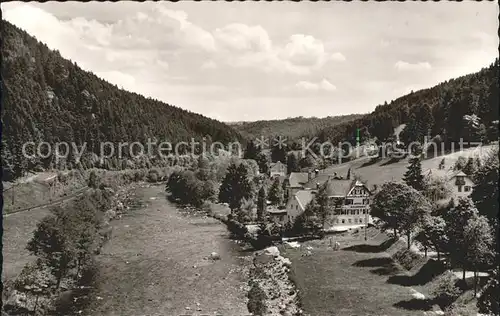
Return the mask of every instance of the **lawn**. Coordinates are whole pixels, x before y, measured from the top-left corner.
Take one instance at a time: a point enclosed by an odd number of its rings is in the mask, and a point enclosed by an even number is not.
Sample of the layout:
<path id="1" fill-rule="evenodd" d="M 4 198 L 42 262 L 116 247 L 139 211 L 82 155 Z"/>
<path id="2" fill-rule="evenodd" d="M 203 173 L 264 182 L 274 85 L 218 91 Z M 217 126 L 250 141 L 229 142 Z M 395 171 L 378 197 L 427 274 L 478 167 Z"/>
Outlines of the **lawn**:
<path id="1" fill-rule="evenodd" d="M 376 237 L 369 233 L 369 240 L 366 244 L 361 238 L 350 239 L 334 237 L 341 245 L 341 250 L 335 251 L 328 247 L 329 240 L 307 242 L 297 249 L 284 249 L 283 254 L 292 260 L 292 275 L 299 290 L 303 310 L 306 314 L 315 316 L 352 315 L 384 315 L 388 316 L 415 315 L 423 315 L 424 310 L 431 310 L 433 306 L 414 306 L 413 288 L 402 282 L 394 282 L 394 276 L 404 277 L 408 272 L 394 262 L 385 250 L 390 244 L 383 234 Z M 312 256 L 302 256 L 306 246 L 312 247 Z"/>

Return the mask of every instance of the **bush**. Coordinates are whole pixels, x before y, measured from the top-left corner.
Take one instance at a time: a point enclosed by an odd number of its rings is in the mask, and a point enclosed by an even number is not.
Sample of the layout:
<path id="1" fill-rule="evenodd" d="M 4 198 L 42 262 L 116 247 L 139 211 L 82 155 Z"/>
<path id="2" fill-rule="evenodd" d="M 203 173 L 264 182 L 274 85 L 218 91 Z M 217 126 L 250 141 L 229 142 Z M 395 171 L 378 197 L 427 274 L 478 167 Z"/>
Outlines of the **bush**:
<path id="1" fill-rule="evenodd" d="M 412 269 L 420 263 L 421 263 L 426 260 L 420 255 L 410 250 L 406 249 L 402 249 L 398 251 L 393 255 L 393 259 L 395 260 L 402 266 L 407 270 L 411 270 Z"/>
<path id="2" fill-rule="evenodd" d="M 147 181 L 153 183 L 154 183 L 158 182 L 161 178 L 158 170 L 154 169 L 150 170 L 149 171 L 147 177 Z"/>
<path id="3" fill-rule="evenodd" d="M 248 230 L 245 225 L 235 220 L 231 217 L 229 217 L 226 223 L 226 225 L 230 233 L 232 238 L 240 239 L 244 239 L 248 237 Z"/>
<path id="4" fill-rule="evenodd" d="M 214 181 L 202 181 L 196 178 L 194 171 L 187 171 L 176 171 L 171 174 L 167 182 L 166 190 L 170 192 L 172 200 L 181 204 L 189 204 L 198 207 L 202 205 L 204 201 L 213 201 L 215 198 L 216 190 Z"/>
<path id="5" fill-rule="evenodd" d="M 253 283 L 248 294 L 248 299 L 247 307 L 249 311 L 254 315 L 259 316 L 263 315 L 267 312 L 267 308 L 265 304 L 265 300 L 267 299 L 267 295 L 258 283 Z"/>
<path id="6" fill-rule="evenodd" d="M 432 289 L 431 294 L 434 295 L 436 302 L 443 308 L 450 306 L 461 294 L 461 290 L 456 284 L 456 280 L 455 276 L 451 273 L 446 273 L 448 274 L 443 275 L 434 288 Z"/>

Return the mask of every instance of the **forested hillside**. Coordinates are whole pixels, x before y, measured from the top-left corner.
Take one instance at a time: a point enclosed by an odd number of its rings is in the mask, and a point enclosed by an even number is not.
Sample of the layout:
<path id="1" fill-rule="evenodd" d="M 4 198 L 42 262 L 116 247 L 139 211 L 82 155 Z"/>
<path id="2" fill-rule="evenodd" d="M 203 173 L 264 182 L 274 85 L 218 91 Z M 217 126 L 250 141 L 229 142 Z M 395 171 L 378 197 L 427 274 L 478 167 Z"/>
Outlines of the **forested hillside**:
<path id="1" fill-rule="evenodd" d="M 61 57 L 58 51 L 51 50 L 31 36 L 8 22 L 2 20 L 3 60 L 3 106 L 2 117 L 3 125 L 2 154 L 4 179 L 14 178 L 23 175 L 26 171 L 58 167 L 62 168 L 71 167 L 87 168 L 95 166 L 95 160 L 85 156 L 77 167 L 70 159 L 62 166 L 55 166 L 52 158 L 26 160 L 21 153 L 21 144 L 30 141 L 37 143 L 44 141 L 53 144 L 59 142 L 73 142 L 78 145 L 87 144 L 87 151 L 99 152 L 100 142 L 139 142 L 146 144 L 148 138 L 175 143 L 193 138 L 200 140 L 205 136 L 209 140 L 225 142 L 241 139 L 240 134 L 223 123 L 141 95 L 125 91 L 80 68 L 74 63 Z M 112 159 L 105 167 L 110 167 L 109 164 L 122 164 Z"/>
<path id="2" fill-rule="evenodd" d="M 308 118 L 300 117 L 290 118 L 278 120 L 263 120 L 251 122 L 237 122 L 227 123 L 237 130 L 243 135 L 249 139 L 254 139 L 263 136 L 280 136 L 285 137 L 288 139 L 296 139 L 300 137 L 311 137 L 315 135 L 321 130 L 325 128 L 337 125 L 341 123 L 348 122 L 363 117 L 363 114 L 349 114 L 351 115 L 331 116 L 325 118 L 309 117 Z"/>
<path id="3" fill-rule="evenodd" d="M 361 129 L 361 138 L 375 137 L 381 141 L 388 141 L 392 136 L 394 128 L 403 123 L 407 124 L 401 135 L 403 141 L 422 141 L 424 136 L 429 134 L 438 138 L 446 143 L 457 142 L 462 138 L 466 141 L 490 141 L 498 139 L 499 101 L 499 62 L 497 58 L 494 63 L 476 73 L 449 80 L 431 88 L 410 93 L 387 104 L 377 106 L 373 112 L 361 118 L 335 126 L 327 127 L 318 134 L 321 141 L 330 140 L 335 143 L 339 141 L 348 141 L 355 142 L 356 129 Z"/>

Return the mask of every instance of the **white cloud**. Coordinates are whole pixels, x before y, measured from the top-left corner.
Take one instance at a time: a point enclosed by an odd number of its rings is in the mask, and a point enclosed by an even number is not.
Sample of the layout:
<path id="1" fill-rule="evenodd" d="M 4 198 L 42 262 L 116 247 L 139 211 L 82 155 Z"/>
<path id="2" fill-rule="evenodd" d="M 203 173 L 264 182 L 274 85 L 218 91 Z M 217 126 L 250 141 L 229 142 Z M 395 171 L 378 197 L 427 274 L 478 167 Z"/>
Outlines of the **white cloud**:
<path id="1" fill-rule="evenodd" d="M 268 35 L 267 31 L 260 26 L 248 26 L 241 24 L 232 24 L 215 31 L 216 46 L 226 51 L 220 58 L 221 62 L 225 62 L 234 67 L 251 68 L 257 68 L 268 72 L 274 72 L 289 73 L 303 75 L 309 74 L 325 65 L 329 61 L 344 61 L 345 57 L 340 53 L 328 53 L 325 49 L 322 41 L 309 35 L 297 34 L 290 36 L 288 41 L 282 46 L 273 44 Z M 218 54 L 222 53 L 218 50 Z"/>
<path id="2" fill-rule="evenodd" d="M 121 88 L 132 91 L 136 91 L 135 86 L 136 81 L 134 77 L 130 75 L 117 71 L 107 71 L 105 72 L 96 72 L 96 75 L 101 78 L 112 83 L 117 85 L 120 89 Z"/>
<path id="3" fill-rule="evenodd" d="M 215 69 L 217 68 L 217 64 L 212 60 L 211 60 L 204 62 L 201 66 L 202 69 Z"/>
<path id="4" fill-rule="evenodd" d="M 283 59 L 288 61 L 295 65 L 300 66 L 309 66 L 313 67 L 324 61 L 325 55 L 324 47 L 322 41 L 314 38 L 313 36 L 300 34 L 295 34 L 290 37 L 289 42 L 285 46 L 280 55 Z"/>
<path id="5" fill-rule="evenodd" d="M 255 26 L 250 26 L 239 23 L 233 23 L 227 25 L 222 28 L 217 28 L 214 32 L 214 36 L 217 41 L 217 46 L 221 46 L 222 48 L 237 51 L 253 51 L 258 52 L 271 50 L 271 41 L 266 30 L 259 25 Z"/>
<path id="6" fill-rule="evenodd" d="M 444 80 L 476 71 L 493 61 L 498 54 L 498 7 L 493 3 L 469 3 L 451 8 L 445 3 L 430 7 L 412 3 L 394 3 L 380 8 L 374 4 L 364 3 L 298 10 L 294 7 L 271 3 L 264 9 L 256 5 L 246 4 L 245 14 L 239 14 L 241 4 L 207 4 L 181 1 L 177 3 L 130 2 L 81 4 L 76 2 L 23 3 L 19 2 L 2 3 L 3 17 L 35 36 L 51 48 L 59 50 L 64 57 L 120 86 L 201 113 L 219 113 L 224 119 L 239 120 L 244 114 L 245 107 L 259 103 L 258 111 L 248 112 L 248 119 L 303 115 L 312 112 L 303 106 L 305 97 L 315 107 L 317 116 L 371 111 L 376 105 L 422 87 L 430 87 Z M 200 69 L 212 69 L 216 68 L 200 76 Z M 283 115 L 283 107 L 290 111 Z M 333 85 L 333 74 L 338 89 Z"/>
<path id="7" fill-rule="evenodd" d="M 432 68 L 431 64 L 427 62 L 410 63 L 403 61 L 399 61 L 395 63 L 394 67 L 399 70 L 402 71 L 412 71 L 429 70 Z"/>
<path id="8" fill-rule="evenodd" d="M 333 53 L 330 57 L 330 60 L 335 61 L 345 61 L 346 59 L 346 58 L 342 53 L 338 52 L 337 53 Z"/>
<path id="9" fill-rule="evenodd" d="M 300 89 L 302 90 L 311 91 L 322 91 L 320 90 L 327 91 L 335 91 L 336 87 L 326 79 L 323 79 L 322 81 L 315 83 L 316 82 L 304 81 L 297 82 L 295 86 Z"/>

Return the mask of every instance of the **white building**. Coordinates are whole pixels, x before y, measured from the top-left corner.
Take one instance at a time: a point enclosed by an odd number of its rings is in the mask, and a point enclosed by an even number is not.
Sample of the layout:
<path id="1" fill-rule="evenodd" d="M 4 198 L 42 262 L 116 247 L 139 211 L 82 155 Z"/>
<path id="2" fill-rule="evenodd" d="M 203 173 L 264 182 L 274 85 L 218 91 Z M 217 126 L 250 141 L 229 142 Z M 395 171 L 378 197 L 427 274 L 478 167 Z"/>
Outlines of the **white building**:
<path id="1" fill-rule="evenodd" d="M 272 178 L 276 176 L 286 176 L 287 172 L 287 166 L 280 161 L 273 163 L 270 165 L 269 174 L 271 178 Z"/>
<path id="2" fill-rule="evenodd" d="M 466 175 L 463 171 L 456 171 L 433 169 L 429 169 L 422 173 L 427 178 L 431 177 L 444 180 L 451 191 L 450 197 L 447 199 L 439 202 L 445 203 L 452 199 L 456 201 L 460 198 L 467 197 L 471 195 L 474 183 L 470 177 Z"/>
<path id="3" fill-rule="evenodd" d="M 284 223 L 288 222 L 293 223 L 297 217 L 304 212 L 307 206 L 314 198 L 318 190 L 322 185 L 326 185 L 326 193 L 328 197 L 330 210 L 325 224 L 325 228 L 329 228 L 338 226 L 347 227 L 355 227 L 364 226 L 372 222 L 370 211 L 371 193 L 365 184 L 359 181 L 347 179 L 342 179 L 336 176 L 321 175 L 310 179 L 310 181 L 299 188 L 291 191 L 286 206 L 286 213 L 280 212 Z"/>

